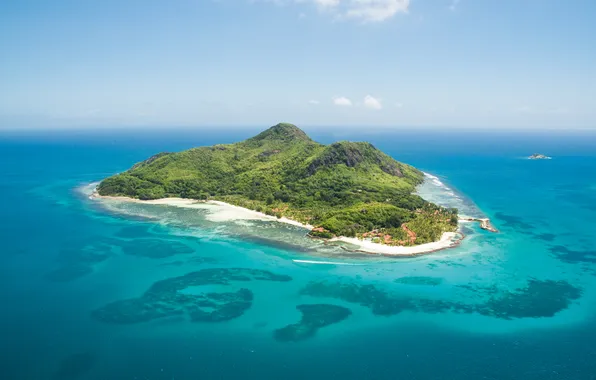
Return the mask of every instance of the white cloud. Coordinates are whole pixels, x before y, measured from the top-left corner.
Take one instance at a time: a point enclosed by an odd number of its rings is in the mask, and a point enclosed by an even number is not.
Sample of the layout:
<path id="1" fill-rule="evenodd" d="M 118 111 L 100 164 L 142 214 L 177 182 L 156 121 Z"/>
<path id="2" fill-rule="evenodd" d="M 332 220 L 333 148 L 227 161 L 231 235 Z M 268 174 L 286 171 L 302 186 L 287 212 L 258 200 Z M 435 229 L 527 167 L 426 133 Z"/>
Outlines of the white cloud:
<path id="1" fill-rule="evenodd" d="M 403 103 L 399 102 L 398 102 L 394 105 L 398 108 L 402 108 L 403 107 Z"/>
<path id="2" fill-rule="evenodd" d="M 320 103 L 319 101 L 315 100 L 310 100 L 309 99 L 308 104 L 313 105 L 319 105 Z"/>
<path id="3" fill-rule="evenodd" d="M 410 0 L 350 0 L 344 12 L 345 17 L 358 19 L 365 22 L 377 22 L 384 21 L 392 17 L 398 13 L 407 13 Z"/>
<path id="4" fill-rule="evenodd" d="M 380 100 L 375 98 L 371 95 L 367 95 L 364 99 L 364 106 L 371 109 L 378 110 L 382 109 L 382 105 Z"/>
<path id="5" fill-rule="evenodd" d="M 352 106 L 352 101 L 349 99 L 345 97 L 337 97 L 333 99 L 333 103 L 338 106 Z"/>
<path id="6" fill-rule="evenodd" d="M 300 4 L 305 4 L 309 3 L 313 4 L 322 12 L 331 14 L 337 18 L 352 19 L 364 22 L 379 22 L 384 21 L 392 17 L 398 13 L 407 13 L 410 5 L 410 0 L 248 0 L 252 2 L 266 2 L 281 5 L 293 3 Z"/>
<path id="7" fill-rule="evenodd" d="M 340 0 L 313 0 L 317 5 L 324 8 L 331 7 L 335 7 L 339 5 L 340 4 Z M 296 2 L 302 2 L 305 0 L 296 0 Z"/>

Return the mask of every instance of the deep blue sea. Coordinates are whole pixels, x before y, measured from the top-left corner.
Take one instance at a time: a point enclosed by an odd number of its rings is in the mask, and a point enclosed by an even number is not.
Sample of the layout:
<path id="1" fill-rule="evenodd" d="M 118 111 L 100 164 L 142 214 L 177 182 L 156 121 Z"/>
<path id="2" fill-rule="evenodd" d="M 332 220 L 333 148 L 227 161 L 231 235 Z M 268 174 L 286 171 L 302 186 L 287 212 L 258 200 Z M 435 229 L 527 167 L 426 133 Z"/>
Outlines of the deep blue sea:
<path id="1" fill-rule="evenodd" d="M 218 379 L 524 379 L 596 379 L 596 132 L 419 130 L 395 131 L 367 129 L 352 131 L 307 129 L 315 140 L 325 143 L 340 140 L 369 141 L 388 154 L 436 176 L 443 193 L 433 193 L 437 198 L 453 196 L 467 211 L 489 217 L 500 231 L 497 235 L 470 224 L 463 227 L 467 237 L 459 247 L 419 257 L 398 259 L 344 255 L 299 244 L 305 232 L 298 228 L 262 222 L 219 223 L 205 219 L 205 211 L 159 206 L 106 207 L 87 197 L 92 184 L 158 152 L 243 140 L 258 131 L 251 129 L 128 131 L 124 130 L 0 133 L 0 379 L 149 379 L 153 380 Z M 552 156 L 552 160 L 528 160 L 523 158 L 537 151 Z M 311 264 L 294 260 L 332 262 L 336 264 Z"/>

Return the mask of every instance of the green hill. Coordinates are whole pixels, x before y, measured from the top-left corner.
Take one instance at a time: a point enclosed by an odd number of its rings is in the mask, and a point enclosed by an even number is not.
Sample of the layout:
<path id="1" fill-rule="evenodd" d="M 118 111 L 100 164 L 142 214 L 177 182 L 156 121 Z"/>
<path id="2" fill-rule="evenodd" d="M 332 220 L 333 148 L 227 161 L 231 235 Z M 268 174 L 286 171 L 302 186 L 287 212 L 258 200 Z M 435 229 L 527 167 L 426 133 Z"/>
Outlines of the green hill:
<path id="1" fill-rule="evenodd" d="M 442 208 L 426 201 L 412 193 L 423 180 L 423 173 L 413 167 L 396 161 L 368 143 L 341 141 L 325 146 L 310 139 L 302 130 L 291 124 L 281 123 L 253 137 L 239 143 L 196 148 L 176 153 L 159 153 L 135 165 L 128 171 L 103 180 L 98 187 L 99 195 L 125 196 L 147 200 L 168 197 L 178 197 L 202 200 L 219 200 L 280 217 L 283 216 L 319 227 L 310 233 L 327 238 L 333 235 L 358 236 L 366 233 L 376 239 L 380 238 L 388 244 L 418 244 L 437 240 L 443 232 L 455 230 L 457 222 L 456 210 Z M 415 232 L 414 240 L 407 230 Z"/>

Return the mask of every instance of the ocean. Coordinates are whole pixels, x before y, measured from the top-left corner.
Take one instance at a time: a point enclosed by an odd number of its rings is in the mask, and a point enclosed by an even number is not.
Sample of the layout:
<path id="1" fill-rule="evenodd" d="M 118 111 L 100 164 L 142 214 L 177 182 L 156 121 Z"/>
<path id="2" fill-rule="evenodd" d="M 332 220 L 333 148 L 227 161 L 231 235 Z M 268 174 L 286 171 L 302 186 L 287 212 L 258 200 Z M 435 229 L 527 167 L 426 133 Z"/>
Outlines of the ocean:
<path id="1" fill-rule="evenodd" d="M 303 230 L 273 222 L 246 221 L 218 222 L 206 219 L 206 211 L 129 204 L 108 207 L 88 198 L 92 184 L 160 151 L 176 151 L 196 146 L 239 141 L 256 133 L 258 129 L 183 130 L 106 130 L 0 133 L 0 343 L 0 379 L 106 379 L 442 379 L 596 379 L 596 131 L 566 131 L 376 130 L 306 129 L 314 139 L 325 144 L 338 140 L 370 141 L 381 150 L 432 175 L 420 192 L 433 201 L 457 206 L 468 214 L 489 217 L 500 232 L 487 232 L 472 223 L 463 226 L 467 237 L 459 247 L 413 258 L 391 258 L 352 254 L 307 243 Z M 553 160 L 529 160 L 524 157 L 537 152 L 552 156 Z"/>

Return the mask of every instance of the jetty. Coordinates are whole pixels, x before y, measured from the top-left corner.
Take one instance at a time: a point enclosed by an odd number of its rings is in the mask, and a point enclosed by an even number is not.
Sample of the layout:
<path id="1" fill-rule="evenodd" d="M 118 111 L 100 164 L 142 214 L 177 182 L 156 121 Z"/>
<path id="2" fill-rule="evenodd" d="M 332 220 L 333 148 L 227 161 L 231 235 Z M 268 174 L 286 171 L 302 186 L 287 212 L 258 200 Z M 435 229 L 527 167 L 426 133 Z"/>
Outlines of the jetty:
<path id="1" fill-rule="evenodd" d="M 465 221 L 476 222 L 480 223 L 480 228 L 481 228 L 488 231 L 496 233 L 499 232 L 492 224 L 489 218 L 480 218 L 464 217 L 459 220 Z"/>

